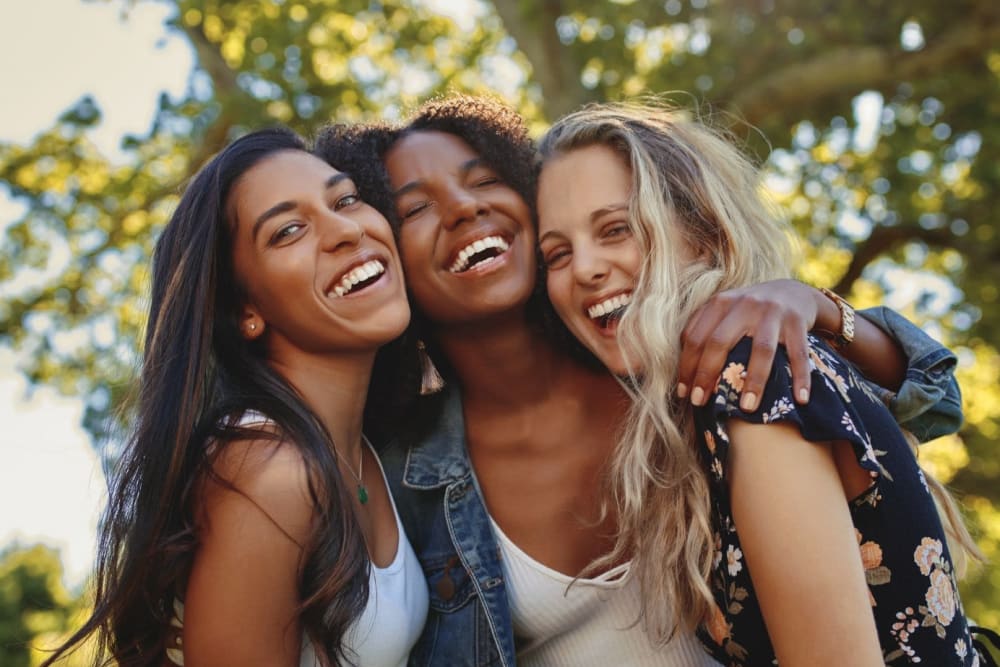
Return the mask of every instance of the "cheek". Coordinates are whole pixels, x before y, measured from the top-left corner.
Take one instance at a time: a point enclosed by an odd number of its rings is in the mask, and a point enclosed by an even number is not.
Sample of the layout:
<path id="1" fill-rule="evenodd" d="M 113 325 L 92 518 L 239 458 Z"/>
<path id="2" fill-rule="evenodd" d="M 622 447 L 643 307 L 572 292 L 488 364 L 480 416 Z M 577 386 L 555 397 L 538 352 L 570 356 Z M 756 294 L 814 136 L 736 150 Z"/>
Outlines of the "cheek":
<path id="1" fill-rule="evenodd" d="M 434 310 L 437 293 L 431 277 L 433 270 L 428 243 L 415 229 L 404 227 L 399 236 L 398 247 L 405 283 L 415 306 L 426 314 L 430 315 L 429 310 Z"/>
<path id="2" fill-rule="evenodd" d="M 415 284 L 425 280 L 424 276 L 429 272 L 430 268 L 428 257 L 416 251 L 413 245 L 405 243 L 403 237 L 400 237 L 399 252 L 400 260 L 404 273 L 407 284 L 411 287 Z"/>
<path id="3" fill-rule="evenodd" d="M 634 239 L 628 241 L 627 245 L 622 249 L 621 258 L 619 262 L 622 269 L 629 279 L 635 280 L 639 274 L 642 266 L 642 259 L 638 244 Z"/>
<path id="4" fill-rule="evenodd" d="M 576 309 L 571 305 L 572 294 L 570 282 L 565 275 L 566 269 L 560 271 L 547 273 L 546 284 L 549 299 L 560 318 L 568 325 L 571 325 L 572 314 Z"/>
<path id="5" fill-rule="evenodd" d="M 397 251 L 397 246 L 391 226 L 387 220 L 373 208 L 369 207 L 363 219 L 363 224 L 367 234 L 383 243 L 392 247 L 393 251 Z"/>
<path id="6" fill-rule="evenodd" d="M 423 238 L 419 231 L 412 226 L 404 226 L 401 231 L 397 243 L 398 251 L 405 276 L 408 285 L 412 288 L 414 284 L 421 281 L 421 276 L 431 271 L 431 256 L 428 239 Z"/>
<path id="7" fill-rule="evenodd" d="M 430 233 L 419 222 L 404 223 L 401 227 L 397 243 L 399 252 L 405 263 L 412 263 L 415 267 L 420 263 L 429 264 L 432 250 L 433 240 Z"/>

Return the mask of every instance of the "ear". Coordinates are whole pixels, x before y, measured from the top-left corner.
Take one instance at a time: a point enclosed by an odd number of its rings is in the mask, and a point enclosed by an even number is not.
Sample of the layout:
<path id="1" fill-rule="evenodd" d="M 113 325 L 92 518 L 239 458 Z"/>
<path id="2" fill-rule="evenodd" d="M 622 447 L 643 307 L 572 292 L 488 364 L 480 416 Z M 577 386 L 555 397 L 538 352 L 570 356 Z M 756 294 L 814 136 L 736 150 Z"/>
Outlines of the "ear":
<path id="1" fill-rule="evenodd" d="M 240 317 L 240 331 L 245 340 L 249 341 L 253 341 L 259 338 L 264 332 L 266 325 L 264 320 L 252 305 L 245 305 Z"/>

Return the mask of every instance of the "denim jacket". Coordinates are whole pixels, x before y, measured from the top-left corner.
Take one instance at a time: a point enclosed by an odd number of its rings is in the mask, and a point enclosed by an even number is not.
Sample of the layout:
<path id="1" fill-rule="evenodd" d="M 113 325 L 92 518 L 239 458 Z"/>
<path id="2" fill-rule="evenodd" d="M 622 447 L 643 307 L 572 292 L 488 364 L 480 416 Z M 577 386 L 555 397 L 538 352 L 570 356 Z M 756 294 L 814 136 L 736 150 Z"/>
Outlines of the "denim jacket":
<path id="1" fill-rule="evenodd" d="M 427 577 L 429 588 L 429 609 L 424 632 L 411 651 L 409 664 L 457 667 L 488 666 L 515 667 L 515 653 L 511 614 L 502 572 L 501 557 L 465 445 L 465 429 L 460 394 L 454 387 L 447 387 L 441 415 L 432 433 L 418 444 L 407 449 L 392 445 L 380 456 L 402 523 Z"/>
<path id="2" fill-rule="evenodd" d="M 893 395 L 883 388 L 873 385 L 886 400 L 887 404 L 899 424 L 913 433 L 922 443 L 958 431 L 963 421 L 960 389 L 953 375 L 958 358 L 908 320 L 885 306 L 863 310 L 858 312 L 898 342 L 908 360 L 906 376 L 898 392 Z"/>
<path id="3" fill-rule="evenodd" d="M 515 667 L 515 643 L 499 547 L 466 448 L 463 412 L 459 392 L 453 386 L 446 389 L 442 413 L 432 433 L 413 447 L 388 446 L 381 458 L 403 524 L 429 583 L 430 605 L 425 630 L 411 652 L 409 665 L 453 667 Z M 899 342 L 909 360 L 905 381 L 897 393 L 879 390 L 899 422 L 923 440 L 957 431 L 962 419 L 959 391 L 952 374 L 957 358 L 902 316 L 882 306 L 861 313 Z"/>

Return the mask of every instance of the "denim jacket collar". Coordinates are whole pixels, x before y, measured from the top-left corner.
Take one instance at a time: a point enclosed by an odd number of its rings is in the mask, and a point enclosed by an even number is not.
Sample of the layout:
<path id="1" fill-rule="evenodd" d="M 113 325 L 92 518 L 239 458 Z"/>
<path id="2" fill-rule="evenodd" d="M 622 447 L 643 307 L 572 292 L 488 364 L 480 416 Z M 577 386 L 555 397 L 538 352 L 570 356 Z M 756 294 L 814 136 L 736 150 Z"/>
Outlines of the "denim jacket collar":
<path id="1" fill-rule="evenodd" d="M 401 488 L 392 489 L 398 506 L 404 506 L 403 516 L 415 511 L 420 513 L 419 525 L 406 527 L 427 575 L 431 593 L 431 607 L 426 628 L 411 656 L 410 665 L 456 665 L 483 667 L 513 667 L 516 663 L 512 621 L 500 553 L 486 508 L 467 452 L 461 395 L 456 387 L 449 387 L 435 429 L 416 445 L 408 448 L 401 477 Z M 474 604 L 457 603 L 470 594 L 478 601 Z"/>
<path id="2" fill-rule="evenodd" d="M 442 487 L 456 481 L 467 479 L 472 473 L 469 460 L 465 450 L 465 429 L 460 392 L 455 387 L 447 387 L 445 391 L 444 403 L 441 416 L 434 431 L 422 441 L 419 447 L 411 447 L 408 451 L 402 483 L 409 488 L 427 490 Z"/>

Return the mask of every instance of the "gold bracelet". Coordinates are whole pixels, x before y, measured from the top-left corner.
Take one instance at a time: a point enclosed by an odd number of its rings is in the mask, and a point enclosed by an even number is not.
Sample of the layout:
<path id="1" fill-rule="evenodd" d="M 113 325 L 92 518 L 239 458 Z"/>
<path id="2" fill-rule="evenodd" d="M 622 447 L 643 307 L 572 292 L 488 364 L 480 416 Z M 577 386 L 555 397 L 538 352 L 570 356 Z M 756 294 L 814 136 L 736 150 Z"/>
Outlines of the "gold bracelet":
<path id="1" fill-rule="evenodd" d="M 832 291 L 826 288 L 819 288 L 822 293 L 836 304 L 841 314 L 841 319 L 840 330 L 835 333 L 817 330 L 818 333 L 825 334 L 835 348 L 840 349 L 844 348 L 853 342 L 855 335 L 855 312 L 852 306 L 844 299 Z"/>

